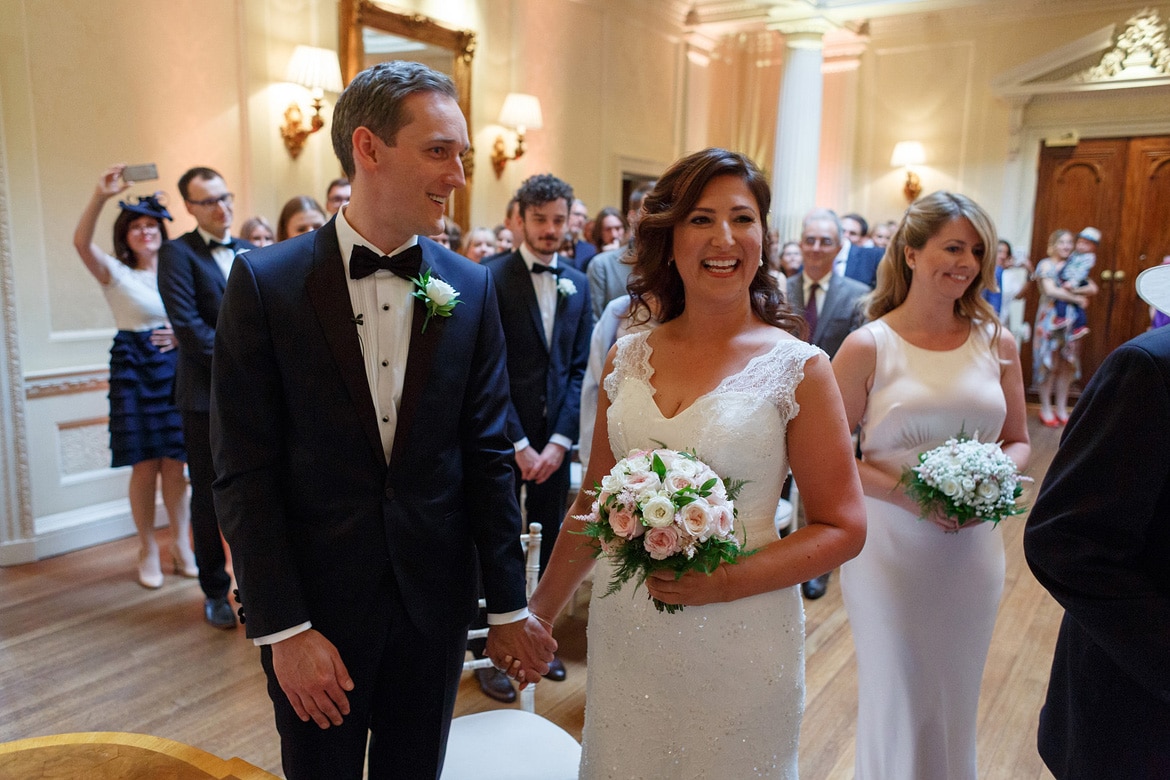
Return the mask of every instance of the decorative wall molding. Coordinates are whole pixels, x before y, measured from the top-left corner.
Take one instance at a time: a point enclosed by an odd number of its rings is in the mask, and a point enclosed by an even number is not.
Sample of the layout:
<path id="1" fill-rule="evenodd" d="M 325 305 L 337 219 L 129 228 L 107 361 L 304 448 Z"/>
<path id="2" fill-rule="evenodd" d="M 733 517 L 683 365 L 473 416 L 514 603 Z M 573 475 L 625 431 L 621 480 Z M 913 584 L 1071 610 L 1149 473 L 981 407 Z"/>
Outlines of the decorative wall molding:
<path id="1" fill-rule="evenodd" d="M 75 369 L 58 372 L 47 372 L 25 376 L 25 398 L 31 400 L 61 395 L 108 391 L 108 382 L 109 374 L 108 369 Z"/>
<path id="2" fill-rule="evenodd" d="M 1074 76 L 1073 80 L 1082 83 L 1118 81 L 1155 78 L 1159 76 L 1170 77 L 1170 47 L 1166 38 L 1167 28 L 1153 8 L 1145 8 L 1127 21 L 1127 27 L 1118 39 L 1116 45 L 1103 56 L 1098 64 Z"/>

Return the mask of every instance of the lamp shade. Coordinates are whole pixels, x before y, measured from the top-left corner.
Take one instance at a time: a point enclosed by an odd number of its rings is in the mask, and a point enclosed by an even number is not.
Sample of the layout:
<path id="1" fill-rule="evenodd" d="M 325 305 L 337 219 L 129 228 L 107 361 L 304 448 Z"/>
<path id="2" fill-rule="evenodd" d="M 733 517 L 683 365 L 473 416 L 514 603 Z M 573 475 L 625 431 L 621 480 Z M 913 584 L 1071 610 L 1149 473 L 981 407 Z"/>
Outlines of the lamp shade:
<path id="1" fill-rule="evenodd" d="M 530 130 L 542 128 L 542 115 L 539 100 L 536 96 L 519 93 L 509 93 L 506 97 L 499 116 L 499 124 L 510 128 Z"/>
<path id="2" fill-rule="evenodd" d="M 891 167 L 902 168 L 925 163 L 925 153 L 923 145 L 916 141 L 902 141 L 895 144 L 890 163 Z"/>
<path id="3" fill-rule="evenodd" d="M 338 56 L 334 50 L 303 45 L 297 45 L 289 62 L 286 75 L 286 81 L 298 84 L 312 90 L 321 90 L 336 93 L 341 92 L 343 88 Z"/>

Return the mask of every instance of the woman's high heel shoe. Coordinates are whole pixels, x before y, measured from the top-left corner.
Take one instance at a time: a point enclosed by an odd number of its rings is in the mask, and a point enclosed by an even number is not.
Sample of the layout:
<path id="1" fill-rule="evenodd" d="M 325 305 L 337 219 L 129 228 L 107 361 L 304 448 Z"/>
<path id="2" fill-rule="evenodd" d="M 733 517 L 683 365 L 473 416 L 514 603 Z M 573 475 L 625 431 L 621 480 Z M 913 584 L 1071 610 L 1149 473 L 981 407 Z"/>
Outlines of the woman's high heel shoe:
<path id="1" fill-rule="evenodd" d="M 145 550 L 140 550 L 138 561 L 138 581 L 141 586 L 150 589 L 157 589 L 161 587 L 164 580 L 157 550 L 152 554 Z"/>
<path id="2" fill-rule="evenodd" d="M 1043 414 L 1039 414 L 1039 418 L 1042 424 L 1047 427 L 1054 428 L 1060 427 L 1061 424 L 1055 416 L 1047 417 Z"/>
<path id="3" fill-rule="evenodd" d="M 197 578 L 199 574 L 197 566 L 194 560 L 193 553 L 189 550 L 184 554 L 177 545 L 172 545 L 170 551 L 173 561 L 174 573 L 189 578 Z"/>

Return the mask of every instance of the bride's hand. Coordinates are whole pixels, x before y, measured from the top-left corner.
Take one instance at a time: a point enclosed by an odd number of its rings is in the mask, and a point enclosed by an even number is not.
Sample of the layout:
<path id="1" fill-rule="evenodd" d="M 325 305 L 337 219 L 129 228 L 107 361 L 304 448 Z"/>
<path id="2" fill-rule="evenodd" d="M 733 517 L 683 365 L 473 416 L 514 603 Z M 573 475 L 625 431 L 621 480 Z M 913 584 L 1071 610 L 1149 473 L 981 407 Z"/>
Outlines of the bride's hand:
<path id="1" fill-rule="evenodd" d="M 710 575 L 694 571 L 688 572 L 676 579 L 675 572 L 662 570 L 654 572 L 645 581 L 651 596 L 667 604 L 680 604 L 686 606 L 694 606 L 727 601 L 725 590 L 727 578 L 725 565 L 721 565 Z"/>

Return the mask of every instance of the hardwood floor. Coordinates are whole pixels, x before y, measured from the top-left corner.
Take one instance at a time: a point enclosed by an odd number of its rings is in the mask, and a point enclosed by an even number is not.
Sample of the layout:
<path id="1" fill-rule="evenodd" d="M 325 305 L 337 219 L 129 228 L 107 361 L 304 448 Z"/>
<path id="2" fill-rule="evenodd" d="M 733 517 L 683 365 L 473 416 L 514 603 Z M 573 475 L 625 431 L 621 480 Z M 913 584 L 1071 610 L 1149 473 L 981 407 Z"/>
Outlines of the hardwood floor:
<path id="1" fill-rule="evenodd" d="M 235 756 L 280 775 L 279 747 L 256 650 L 240 631 L 216 631 L 202 622 L 200 590 L 195 582 L 170 575 L 161 590 L 146 591 L 134 582 L 135 540 L 126 539 L 20 567 L 0 568 L 0 741 L 76 731 L 134 731 L 191 744 L 226 759 Z M 992 779 L 1051 778 L 1035 751 L 1036 720 L 1044 695 L 1061 610 L 1033 578 L 1021 553 L 1022 517 L 1001 524 L 1007 553 L 1006 585 L 985 674 L 979 714 L 979 777 Z M 806 603 L 807 663 L 807 707 L 801 738 L 801 776 L 811 780 L 852 778 L 856 677 L 852 642 L 836 577 L 824 599 Z M 557 632 L 569 679 L 540 684 L 536 709 L 579 739 L 584 718 L 586 606 L 573 617 L 561 617 Z M 1039 426 L 1032 411 L 1033 464 L 1029 472 L 1039 482 L 1055 450 L 1061 432 Z M 456 716 L 496 706 L 481 695 L 470 673 L 460 688 Z M 169 545 L 164 531 L 159 538 L 164 552 Z"/>

